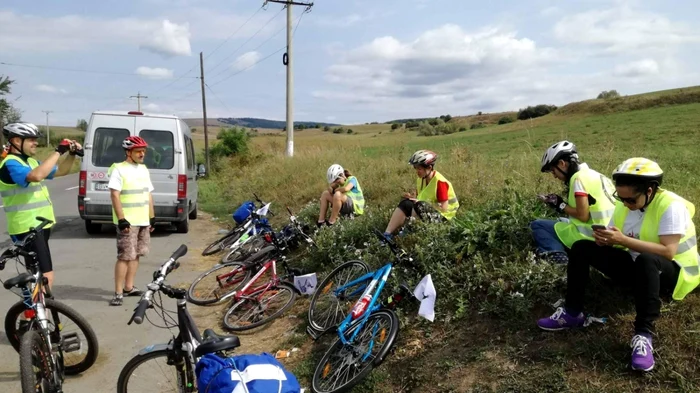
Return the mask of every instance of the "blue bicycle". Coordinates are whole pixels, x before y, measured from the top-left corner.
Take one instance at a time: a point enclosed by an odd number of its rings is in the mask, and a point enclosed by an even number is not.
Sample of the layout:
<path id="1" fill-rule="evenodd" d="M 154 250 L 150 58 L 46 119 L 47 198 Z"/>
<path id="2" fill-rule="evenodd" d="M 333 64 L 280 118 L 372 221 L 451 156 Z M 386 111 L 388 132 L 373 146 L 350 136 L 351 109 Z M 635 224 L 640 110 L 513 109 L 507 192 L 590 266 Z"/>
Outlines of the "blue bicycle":
<path id="1" fill-rule="evenodd" d="M 394 309 L 403 298 L 413 298 L 413 295 L 406 285 L 400 285 L 400 292 L 390 297 L 384 302 L 379 299 L 394 265 L 390 262 L 373 272 L 369 272 L 366 264 L 358 259 L 344 263 L 332 271 L 318 286 L 312 298 L 308 315 L 309 325 L 307 331 L 315 340 L 324 333 L 334 330 L 338 333 L 338 339 L 327 351 L 317 365 L 312 380 L 312 391 L 316 393 L 334 393 L 347 391 L 360 382 L 374 368 L 381 364 L 395 343 L 399 327 L 399 321 Z M 411 261 L 410 256 L 393 242 L 385 238 L 381 232 L 374 230 L 377 234 L 390 248 L 394 254 L 398 263 Z"/>

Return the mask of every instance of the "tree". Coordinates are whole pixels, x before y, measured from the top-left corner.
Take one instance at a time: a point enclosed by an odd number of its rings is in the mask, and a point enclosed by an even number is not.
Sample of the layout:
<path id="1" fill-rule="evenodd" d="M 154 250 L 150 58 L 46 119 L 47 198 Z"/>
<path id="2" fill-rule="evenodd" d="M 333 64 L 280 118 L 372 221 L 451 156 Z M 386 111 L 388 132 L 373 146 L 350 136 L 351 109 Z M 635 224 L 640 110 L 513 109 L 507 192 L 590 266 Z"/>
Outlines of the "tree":
<path id="1" fill-rule="evenodd" d="M 6 122 L 10 122 L 9 120 L 10 115 L 16 115 L 18 114 L 21 118 L 21 112 L 14 108 L 10 102 L 3 98 L 0 98 L 0 129 Z M 11 86 L 14 82 L 14 80 L 10 80 L 8 76 L 2 77 L 4 76 L 0 75 L 0 97 L 10 93 L 11 91 Z M 4 144 L 4 138 L 0 132 L 0 143 Z"/>
<path id="2" fill-rule="evenodd" d="M 500 118 L 498 122 L 499 125 L 506 124 L 514 122 L 514 120 L 512 117 L 508 116 L 504 116 Z"/>
<path id="3" fill-rule="evenodd" d="M 608 91 L 604 91 L 600 93 L 597 97 L 597 99 L 605 99 L 616 98 L 620 97 L 620 94 L 615 90 L 612 90 Z"/>
<path id="4" fill-rule="evenodd" d="M 399 128 L 400 125 L 397 123 L 393 123 L 391 126 L 391 130 L 397 130 L 395 129 Z"/>
<path id="5" fill-rule="evenodd" d="M 77 122 L 76 128 L 77 128 L 83 131 L 84 132 L 86 132 L 88 127 L 88 122 L 84 119 L 79 119 Z"/>
<path id="6" fill-rule="evenodd" d="M 8 103 L 8 107 L 5 112 L 4 117 L 7 123 L 14 123 L 21 122 L 22 118 L 22 111 L 19 109 Z"/>
<path id="7" fill-rule="evenodd" d="M 330 127 L 327 125 L 323 127 L 323 131 L 326 132 L 330 131 Z"/>
<path id="8" fill-rule="evenodd" d="M 553 105 L 545 105 L 541 104 L 536 106 L 529 106 L 526 108 L 519 111 L 517 116 L 518 120 L 525 120 L 539 117 L 544 116 L 556 110 L 558 108 Z"/>
<path id="9" fill-rule="evenodd" d="M 347 134 L 352 134 L 353 132 L 353 130 L 352 129 L 348 129 L 347 132 Z"/>

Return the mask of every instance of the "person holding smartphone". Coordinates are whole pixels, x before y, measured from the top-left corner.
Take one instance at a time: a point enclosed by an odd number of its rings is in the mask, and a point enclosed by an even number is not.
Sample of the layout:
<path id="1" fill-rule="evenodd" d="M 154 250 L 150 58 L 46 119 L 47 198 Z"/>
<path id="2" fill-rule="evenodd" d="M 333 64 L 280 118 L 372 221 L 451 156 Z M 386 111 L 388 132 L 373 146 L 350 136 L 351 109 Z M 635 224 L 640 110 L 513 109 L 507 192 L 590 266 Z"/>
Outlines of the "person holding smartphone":
<path id="1" fill-rule="evenodd" d="M 333 164 L 327 170 L 327 180 L 329 184 L 329 188 L 322 193 L 320 199 L 320 209 L 317 227 L 320 228 L 324 225 L 329 226 L 333 226 L 340 216 L 358 216 L 364 214 L 365 201 L 362 189 L 356 177 L 349 171 L 338 164 Z M 326 219 L 326 215 L 329 210 L 331 210 L 330 219 Z"/>
<path id="2" fill-rule="evenodd" d="M 668 190 L 661 188 L 663 172 L 657 163 L 649 159 L 637 157 L 628 159 L 616 168 L 613 174 L 616 190 L 615 197 L 618 201 L 612 218 L 606 228 L 596 226 L 593 236 L 595 241 L 585 240 L 577 241 L 573 246 L 567 272 L 566 307 L 557 309 L 551 317 L 540 319 L 537 324 L 542 329 L 552 331 L 584 326 L 583 301 L 591 265 L 618 284 L 631 288 L 635 297 L 636 316 L 632 341 L 631 367 L 635 370 L 650 371 L 654 366 L 652 335 L 654 331 L 654 321 L 660 316 L 661 296 L 671 295 L 674 300 L 681 300 L 700 284 L 700 259 L 697 248 L 696 230 L 692 220 L 695 212 L 694 205 L 682 197 Z"/>
<path id="3" fill-rule="evenodd" d="M 567 263 L 569 259 L 567 252 L 576 241 L 585 239 L 593 240 L 593 231 L 590 225 L 606 225 L 614 211 L 613 185 L 611 180 L 605 176 L 593 170 L 586 164 L 580 162 L 575 144 L 565 140 L 554 144 L 545 151 L 541 161 L 541 171 L 550 173 L 565 184 L 565 191 L 566 199 L 556 194 L 540 195 L 539 198 L 558 213 L 567 215 L 567 221 L 559 221 L 540 219 L 531 222 L 530 226 L 537 249 L 538 255 L 546 258 L 556 263 Z"/>

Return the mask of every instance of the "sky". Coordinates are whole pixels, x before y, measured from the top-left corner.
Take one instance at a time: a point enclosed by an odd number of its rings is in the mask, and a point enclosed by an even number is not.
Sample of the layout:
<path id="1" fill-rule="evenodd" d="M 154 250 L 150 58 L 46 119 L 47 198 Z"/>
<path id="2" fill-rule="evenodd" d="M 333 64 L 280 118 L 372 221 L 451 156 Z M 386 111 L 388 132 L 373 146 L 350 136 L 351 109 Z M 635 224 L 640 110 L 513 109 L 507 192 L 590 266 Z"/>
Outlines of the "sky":
<path id="1" fill-rule="evenodd" d="M 585 0 L 571 1 L 535 0 L 316 0 L 309 13 L 300 6 L 293 6 L 294 119 L 298 121 L 320 121 L 349 124 L 405 118 L 507 111 L 538 104 L 560 105 L 594 97 L 603 90 L 615 89 L 624 95 L 700 84 L 700 23 L 700 2 L 692 0 Z M 137 99 L 129 97 L 141 94 L 143 111 L 201 118 L 202 108 L 199 75 L 199 52 L 203 52 L 208 117 L 256 117 L 284 120 L 286 69 L 281 59 L 286 49 L 286 13 L 282 5 L 258 0 L 139 0 L 112 2 L 77 0 L 3 0 L 0 6 L 0 73 L 16 81 L 8 98 L 23 111 L 23 121 L 45 124 L 45 110 L 50 110 L 50 124 L 71 126 L 95 110 L 137 110 Z"/>

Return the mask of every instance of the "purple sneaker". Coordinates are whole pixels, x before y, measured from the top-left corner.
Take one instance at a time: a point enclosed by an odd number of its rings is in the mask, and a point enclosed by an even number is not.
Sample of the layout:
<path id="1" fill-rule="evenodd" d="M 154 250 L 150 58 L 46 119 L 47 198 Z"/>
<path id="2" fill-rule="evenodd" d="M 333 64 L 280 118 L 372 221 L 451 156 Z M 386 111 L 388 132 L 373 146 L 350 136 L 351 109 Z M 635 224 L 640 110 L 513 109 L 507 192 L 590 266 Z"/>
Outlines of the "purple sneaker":
<path id="1" fill-rule="evenodd" d="M 631 364 L 631 369 L 646 372 L 653 370 L 655 364 L 651 337 L 643 334 L 636 334 L 633 338 L 631 344 L 632 349 Z"/>
<path id="2" fill-rule="evenodd" d="M 567 314 L 563 307 L 559 307 L 553 315 L 547 318 L 544 318 L 537 321 L 537 325 L 542 329 L 548 331 L 557 331 L 570 328 L 581 327 L 584 325 L 585 319 L 583 313 L 579 313 L 579 315 L 575 317 Z"/>

